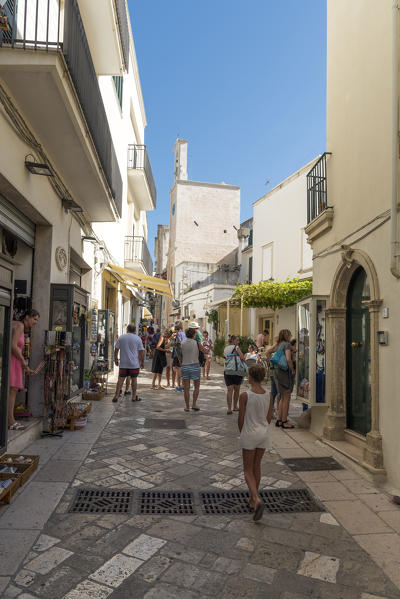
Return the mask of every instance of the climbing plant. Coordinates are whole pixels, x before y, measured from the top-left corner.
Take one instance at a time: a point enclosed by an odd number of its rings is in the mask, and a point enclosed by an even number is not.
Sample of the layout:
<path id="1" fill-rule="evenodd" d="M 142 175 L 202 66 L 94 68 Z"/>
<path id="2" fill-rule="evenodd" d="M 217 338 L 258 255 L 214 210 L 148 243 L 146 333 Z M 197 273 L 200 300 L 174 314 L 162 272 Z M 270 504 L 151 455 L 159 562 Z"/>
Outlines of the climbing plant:
<path id="1" fill-rule="evenodd" d="M 232 298 L 242 298 L 244 307 L 266 308 L 277 309 L 290 306 L 312 293 L 312 280 L 301 280 L 294 278 L 283 281 L 263 281 L 258 283 L 238 285 Z"/>
<path id="2" fill-rule="evenodd" d="M 215 331 L 218 331 L 218 310 L 214 309 L 213 309 L 206 312 L 206 316 L 208 317 L 208 322 L 211 324 Z"/>

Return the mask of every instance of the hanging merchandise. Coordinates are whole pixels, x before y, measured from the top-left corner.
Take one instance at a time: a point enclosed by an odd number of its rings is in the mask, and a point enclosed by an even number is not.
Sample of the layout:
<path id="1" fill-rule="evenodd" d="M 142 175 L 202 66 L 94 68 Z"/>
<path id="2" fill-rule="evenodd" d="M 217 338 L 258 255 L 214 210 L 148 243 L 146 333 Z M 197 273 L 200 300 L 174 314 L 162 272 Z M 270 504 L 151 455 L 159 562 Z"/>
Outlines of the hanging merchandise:
<path id="1" fill-rule="evenodd" d="M 62 436 L 64 427 L 66 423 L 67 410 L 66 405 L 68 394 L 70 372 L 71 346 L 72 337 L 71 333 L 64 333 L 62 341 L 61 338 L 61 333 L 57 331 L 46 331 L 45 354 L 44 404 L 43 425 L 43 436 Z"/>

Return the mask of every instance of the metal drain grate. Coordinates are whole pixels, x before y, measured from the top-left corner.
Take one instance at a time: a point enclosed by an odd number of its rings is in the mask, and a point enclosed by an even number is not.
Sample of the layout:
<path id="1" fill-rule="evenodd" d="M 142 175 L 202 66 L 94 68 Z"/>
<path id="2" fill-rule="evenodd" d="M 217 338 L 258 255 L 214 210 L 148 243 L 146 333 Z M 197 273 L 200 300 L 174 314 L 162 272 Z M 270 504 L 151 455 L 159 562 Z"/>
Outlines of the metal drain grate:
<path id="1" fill-rule="evenodd" d="M 134 492 L 130 490 L 97 489 L 80 488 L 77 492 L 69 511 L 75 513 L 102 513 L 125 514 L 131 512 L 133 500 Z"/>
<path id="2" fill-rule="evenodd" d="M 260 494 L 265 504 L 265 511 L 271 513 L 310 512 L 316 512 L 325 511 L 323 507 L 317 502 L 307 489 L 282 489 L 276 490 L 261 491 Z M 230 491 L 228 492 L 200 492 L 200 498 L 204 512 L 208 514 L 224 515 L 244 514 L 252 513 L 248 504 L 249 494 L 247 491 Z"/>
<path id="3" fill-rule="evenodd" d="M 145 491 L 141 493 L 139 514 L 170 514 L 191 515 L 195 515 L 194 497 L 192 492 L 174 491 Z"/>
<path id="4" fill-rule="evenodd" d="M 282 460 L 294 471 L 314 471 L 337 470 L 344 469 L 342 465 L 335 460 L 334 458 L 330 457 L 311 457 L 309 458 L 289 458 Z"/>
<path id="5" fill-rule="evenodd" d="M 181 419 L 166 419 L 158 418 L 156 419 L 146 419 L 144 425 L 145 428 L 166 429 L 181 429 L 186 428 L 186 424 L 185 420 Z"/>

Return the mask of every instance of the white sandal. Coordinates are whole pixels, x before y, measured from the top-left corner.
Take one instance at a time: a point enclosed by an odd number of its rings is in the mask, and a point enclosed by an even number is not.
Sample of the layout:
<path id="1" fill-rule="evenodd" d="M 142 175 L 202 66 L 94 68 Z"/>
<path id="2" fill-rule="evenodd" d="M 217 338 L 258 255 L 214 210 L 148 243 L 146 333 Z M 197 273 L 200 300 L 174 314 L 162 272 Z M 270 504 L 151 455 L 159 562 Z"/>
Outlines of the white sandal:
<path id="1" fill-rule="evenodd" d="M 26 427 L 23 425 L 17 422 L 8 427 L 8 430 L 14 430 L 16 431 L 21 430 L 25 430 Z"/>

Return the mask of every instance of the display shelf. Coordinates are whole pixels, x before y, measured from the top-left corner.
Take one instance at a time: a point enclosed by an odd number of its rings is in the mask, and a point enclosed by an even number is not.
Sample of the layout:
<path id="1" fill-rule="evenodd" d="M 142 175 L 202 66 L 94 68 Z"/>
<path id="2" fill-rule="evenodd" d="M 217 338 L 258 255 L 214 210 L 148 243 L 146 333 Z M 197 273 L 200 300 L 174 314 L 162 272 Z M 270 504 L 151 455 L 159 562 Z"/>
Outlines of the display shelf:
<path id="1" fill-rule="evenodd" d="M 0 486 L 0 501 L 7 505 L 10 504 L 12 496 L 17 492 L 20 487 L 21 482 L 21 478 L 16 474 L 0 473 L 0 479 L 2 481 L 11 479 L 13 482 L 4 490 Z"/>
<path id="2" fill-rule="evenodd" d="M 24 485 L 36 470 L 39 464 L 40 456 L 38 455 L 16 454 L 5 454 L 0 457 L 0 468 L 5 465 L 18 468 L 16 473 L 20 478 L 20 486 Z"/>
<path id="3" fill-rule="evenodd" d="M 76 422 L 83 417 L 88 415 L 91 411 L 92 407 L 91 403 L 86 401 L 84 402 L 77 402 L 72 400 L 68 402 L 67 409 L 67 417 L 66 421 L 65 428 L 69 428 L 71 432 L 82 429 L 83 427 L 76 426 Z"/>

